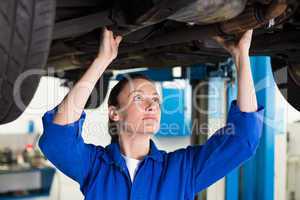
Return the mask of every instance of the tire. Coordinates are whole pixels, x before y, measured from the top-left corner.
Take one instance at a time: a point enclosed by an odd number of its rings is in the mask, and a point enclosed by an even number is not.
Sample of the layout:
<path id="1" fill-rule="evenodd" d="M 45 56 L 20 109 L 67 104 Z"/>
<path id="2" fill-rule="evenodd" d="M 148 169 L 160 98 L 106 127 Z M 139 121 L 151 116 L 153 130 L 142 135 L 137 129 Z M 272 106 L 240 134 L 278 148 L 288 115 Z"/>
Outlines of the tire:
<path id="1" fill-rule="evenodd" d="M 44 69 L 47 61 L 52 35 L 54 25 L 55 13 L 55 0 L 1 0 L 0 3 L 0 84 L 0 124 L 11 122 L 20 116 L 30 102 L 38 86 L 41 75 L 41 71 L 35 71 L 34 75 L 27 76 L 21 83 L 21 87 L 16 87 L 16 83 L 25 72 L 33 72 L 29 70 L 39 70 Z"/>

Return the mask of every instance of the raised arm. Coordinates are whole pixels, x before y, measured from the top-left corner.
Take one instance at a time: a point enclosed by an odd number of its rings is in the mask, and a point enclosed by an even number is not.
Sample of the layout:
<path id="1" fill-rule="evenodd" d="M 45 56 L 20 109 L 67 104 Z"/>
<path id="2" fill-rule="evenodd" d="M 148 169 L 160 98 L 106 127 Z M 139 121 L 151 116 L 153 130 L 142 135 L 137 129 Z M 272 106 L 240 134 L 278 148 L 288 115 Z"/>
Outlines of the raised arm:
<path id="1" fill-rule="evenodd" d="M 89 170 L 91 169 L 96 160 L 97 154 L 103 150 L 103 147 L 86 144 L 81 136 L 83 124 L 85 119 L 85 113 L 83 110 L 89 96 L 95 84 L 112 60 L 117 56 L 117 52 L 121 37 L 114 38 L 112 33 L 106 29 L 104 29 L 103 39 L 98 56 L 83 76 L 71 90 L 62 102 L 52 110 L 46 112 L 42 118 L 44 131 L 39 140 L 39 146 L 43 153 L 58 169 L 71 178 L 79 183 L 83 192 L 84 192 Z"/>
<path id="2" fill-rule="evenodd" d="M 97 81 L 98 81 L 105 70 L 114 59 L 117 57 L 118 47 L 122 39 L 121 36 L 114 37 L 112 32 L 104 28 L 103 36 L 103 40 L 99 50 L 98 56 L 97 57 L 92 64 L 81 78 L 75 85 L 61 103 L 58 108 L 58 110 L 53 120 L 54 123 L 62 125 L 68 124 L 73 122 L 79 119 L 83 111 L 85 105 Z"/>
<path id="3" fill-rule="evenodd" d="M 226 125 L 215 132 L 204 145 L 193 145 L 188 147 L 185 152 L 185 158 L 190 162 L 183 162 L 186 163 L 191 163 L 191 184 L 195 193 L 207 187 L 219 179 L 223 177 L 232 170 L 254 155 L 258 146 L 263 126 L 263 120 L 264 110 L 263 106 L 257 105 L 255 90 L 251 72 L 249 54 L 249 50 L 253 31 L 251 30 L 244 33 L 238 42 L 229 42 L 220 37 L 215 38 L 233 57 L 237 68 L 238 84 L 238 95 L 237 100 L 232 101 L 228 115 Z"/>
<path id="4" fill-rule="evenodd" d="M 253 112 L 257 110 L 257 103 L 255 90 L 251 72 L 251 68 L 249 55 L 249 51 L 251 43 L 252 38 L 253 30 L 249 30 L 244 33 L 238 42 L 229 42 L 220 37 L 216 37 L 215 39 L 230 53 L 234 60 L 237 71 L 238 89 L 237 104 L 242 112 Z"/>

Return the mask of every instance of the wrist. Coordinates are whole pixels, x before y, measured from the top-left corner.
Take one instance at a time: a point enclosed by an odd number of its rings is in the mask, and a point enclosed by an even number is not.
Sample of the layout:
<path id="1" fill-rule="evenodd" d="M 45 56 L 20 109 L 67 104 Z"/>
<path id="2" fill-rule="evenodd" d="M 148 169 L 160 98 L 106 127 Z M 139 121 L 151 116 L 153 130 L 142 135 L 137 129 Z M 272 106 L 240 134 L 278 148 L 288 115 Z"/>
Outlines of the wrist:
<path id="1" fill-rule="evenodd" d="M 96 74 L 102 74 L 108 67 L 110 63 L 108 60 L 103 58 L 97 57 L 93 62 L 90 67 L 94 72 Z"/>
<path id="2" fill-rule="evenodd" d="M 240 55 L 239 53 L 236 53 L 232 54 L 232 57 L 236 63 L 239 59 Z"/>
<path id="3" fill-rule="evenodd" d="M 241 48 L 236 52 L 237 56 L 241 57 L 242 56 L 249 56 L 249 49 L 247 48 Z"/>
<path id="4" fill-rule="evenodd" d="M 95 63 L 99 65 L 107 65 L 105 66 L 109 65 L 112 61 L 108 58 L 104 56 L 98 55 L 94 60 L 93 64 L 94 63 Z"/>
<path id="5" fill-rule="evenodd" d="M 242 50 L 233 54 L 232 53 L 232 57 L 236 60 L 239 60 L 246 57 L 249 57 L 249 51 L 245 50 Z"/>
<path id="6" fill-rule="evenodd" d="M 239 54 L 240 54 L 240 57 L 249 57 L 249 49 L 243 49 L 245 50 L 241 50 Z"/>

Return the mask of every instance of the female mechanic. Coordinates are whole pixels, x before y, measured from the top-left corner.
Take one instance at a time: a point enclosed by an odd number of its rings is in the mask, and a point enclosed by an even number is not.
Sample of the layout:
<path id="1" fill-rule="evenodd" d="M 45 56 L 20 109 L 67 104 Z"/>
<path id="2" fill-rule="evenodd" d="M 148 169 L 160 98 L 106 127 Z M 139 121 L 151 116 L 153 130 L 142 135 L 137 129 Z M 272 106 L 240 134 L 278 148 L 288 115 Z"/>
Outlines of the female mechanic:
<path id="1" fill-rule="evenodd" d="M 43 120 L 44 131 L 39 141 L 39 146 L 46 157 L 62 172 L 80 184 L 80 189 L 86 200 L 122 200 L 126 199 L 143 200 L 192 200 L 196 194 L 221 178 L 248 159 L 254 154 L 258 145 L 262 129 L 264 108 L 257 105 L 256 95 L 252 78 L 250 65 L 249 50 L 252 38 L 252 30 L 246 31 L 237 43 L 230 43 L 219 37 L 215 38 L 233 57 L 237 69 L 238 91 L 237 99 L 231 103 L 226 125 L 220 129 L 203 145 L 191 145 L 169 153 L 158 149 L 151 138 L 160 128 L 161 104 L 159 95 L 152 81 L 143 75 L 135 74 L 122 79 L 115 85 L 110 93 L 108 101 L 109 132 L 112 137 L 112 142 L 105 147 L 85 143 L 81 135 L 82 129 L 86 114 L 83 110 L 94 86 L 110 63 L 117 57 L 118 49 L 122 36 L 114 36 L 112 32 L 104 28 L 103 40 L 96 58 L 82 77 L 75 85 L 60 104 L 53 109 L 45 113 Z"/>

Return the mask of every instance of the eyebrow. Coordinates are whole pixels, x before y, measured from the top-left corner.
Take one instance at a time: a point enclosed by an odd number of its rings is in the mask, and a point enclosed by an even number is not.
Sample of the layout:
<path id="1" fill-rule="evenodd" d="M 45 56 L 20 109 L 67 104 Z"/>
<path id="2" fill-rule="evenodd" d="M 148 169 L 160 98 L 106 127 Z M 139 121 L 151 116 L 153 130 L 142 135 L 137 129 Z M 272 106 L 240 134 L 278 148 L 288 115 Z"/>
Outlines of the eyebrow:
<path id="1" fill-rule="evenodd" d="M 132 93 L 139 92 L 144 93 L 144 91 L 142 90 L 135 90 L 131 91 L 128 95 L 128 98 Z M 153 95 L 160 95 L 156 92 L 154 92 Z"/>

